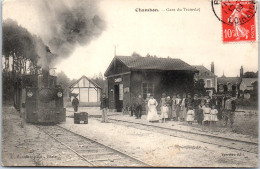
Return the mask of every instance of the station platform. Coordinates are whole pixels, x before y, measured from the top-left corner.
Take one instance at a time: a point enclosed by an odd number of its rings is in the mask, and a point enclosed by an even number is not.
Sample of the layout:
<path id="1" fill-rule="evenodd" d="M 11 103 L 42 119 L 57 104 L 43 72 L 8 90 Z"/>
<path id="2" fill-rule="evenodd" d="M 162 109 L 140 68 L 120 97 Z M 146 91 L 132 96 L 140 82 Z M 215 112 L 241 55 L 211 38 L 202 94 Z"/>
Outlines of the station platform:
<path id="1" fill-rule="evenodd" d="M 208 126 L 200 125 L 196 122 L 191 125 L 190 126 L 187 122 L 175 121 L 170 120 L 163 123 L 161 121 L 152 123 L 147 121 L 146 119 L 147 115 L 142 115 L 141 119 L 136 119 L 135 116 L 131 116 L 128 114 L 124 114 L 121 112 L 108 112 L 108 118 L 112 120 L 120 120 L 134 123 L 150 125 L 161 127 L 178 130 L 184 131 L 201 134 L 214 135 L 222 137 L 235 139 L 240 140 L 253 142 L 257 142 L 258 141 L 257 137 L 253 137 L 252 135 L 247 135 L 234 132 L 235 128 L 226 127 L 224 125 L 224 120 L 218 121 L 216 126 Z M 87 112 L 89 116 L 90 119 L 92 117 L 97 118 L 101 118 L 102 112 L 99 107 L 79 107 L 78 112 Z M 73 117 L 74 113 L 73 108 L 67 108 L 67 117 Z M 244 116 L 244 113 L 240 112 L 237 112 L 236 117 L 237 115 L 237 119 L 240 119 L 240 116 Z M 237 127 L 235 125 L 240 125 L 238 124 L 234 124 L 235 127 Z"/>

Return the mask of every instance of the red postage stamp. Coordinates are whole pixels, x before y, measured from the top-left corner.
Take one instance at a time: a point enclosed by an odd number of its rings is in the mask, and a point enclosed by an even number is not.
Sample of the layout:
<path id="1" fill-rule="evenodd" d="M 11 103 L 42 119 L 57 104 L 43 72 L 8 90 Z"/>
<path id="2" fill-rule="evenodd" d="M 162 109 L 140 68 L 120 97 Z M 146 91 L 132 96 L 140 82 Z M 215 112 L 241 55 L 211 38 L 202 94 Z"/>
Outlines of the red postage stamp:
<path id="1" fill-rule="evenodd" d="M 221 6 L 223 33 L 223 42 L 229 42 L 248 41 L 255 41 L 256 39 L 255 15 L 256 12 L 255 7 L 255 1 L 223 1 L 221 2 Z"/>

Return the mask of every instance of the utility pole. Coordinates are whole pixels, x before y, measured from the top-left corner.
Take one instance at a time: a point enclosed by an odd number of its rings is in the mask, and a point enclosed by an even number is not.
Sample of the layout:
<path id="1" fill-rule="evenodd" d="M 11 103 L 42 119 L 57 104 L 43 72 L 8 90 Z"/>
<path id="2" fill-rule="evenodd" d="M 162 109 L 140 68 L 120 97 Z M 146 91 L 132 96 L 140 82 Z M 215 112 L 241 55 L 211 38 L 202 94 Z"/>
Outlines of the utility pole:
<path id="1" fill-rule="evenodd" d="M 116 58 L 116 45 L 114 45 L 114 55 Z"/>

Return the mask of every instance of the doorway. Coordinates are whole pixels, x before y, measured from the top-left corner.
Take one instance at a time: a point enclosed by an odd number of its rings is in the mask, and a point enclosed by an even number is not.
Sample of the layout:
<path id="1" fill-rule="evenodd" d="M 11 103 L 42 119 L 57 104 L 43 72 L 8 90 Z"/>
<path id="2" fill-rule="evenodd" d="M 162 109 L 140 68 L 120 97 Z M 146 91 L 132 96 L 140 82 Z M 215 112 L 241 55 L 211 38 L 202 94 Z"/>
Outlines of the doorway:
<path id="1" fill-rule="evenodd" d="M 121 112 L 122 110 L 123 104 L 123 100 L 120 100 L 119 94 L 120 95 L 119 91 L 120 93 L 119 89 L 119 85 L 115 85 L 114 88 L 114 97 L 115 101 L 114 99 L 115 103 L 115 110 L 116 108 L 117 112 Z"/>

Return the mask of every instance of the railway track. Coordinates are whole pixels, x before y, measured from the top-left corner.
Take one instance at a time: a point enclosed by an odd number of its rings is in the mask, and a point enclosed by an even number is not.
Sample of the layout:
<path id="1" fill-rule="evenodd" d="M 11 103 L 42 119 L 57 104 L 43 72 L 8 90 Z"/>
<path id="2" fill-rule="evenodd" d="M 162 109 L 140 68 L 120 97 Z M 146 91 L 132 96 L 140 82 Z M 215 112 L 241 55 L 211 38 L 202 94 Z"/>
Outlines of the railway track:
<path id="1" fill-rule="evenodd" d="M 36 126 L 42 131 L 64 146 L 79 157 L 80 158 L 89 164 L 89 166 L 113 166 L 117 167 L 122 166 L 130 166 L 145 167 L 149 166 L 149 165 L 131 156 L 124 153 L 113 148 L 100 143 L 96 141 L 78 134 L 57 125 L 51 126 L 38 126 L 40 125 Z"/>
<path id="2" fill-rule="evenodd" d="M 175 137 L 183 138 L 191 140 L 194 140 L 205 143 L 216 145 L 220 147 L 223 147 L 237 150 L 255 154 L 258 155 L 258 143 L 256 142 L 246 141 L 242 140 L 238 140 L 230 138 L 222 137 L 215 135 L 206 134 L 202 133 L 197 133 L 189 131 L 185 131 L 176 129 L 161 127 L 143 123 L 120 120 L 109 117 L 109 121 L 114 122 L 117 124 L 135 128 L 143 130 L 155 132 Z"/>

